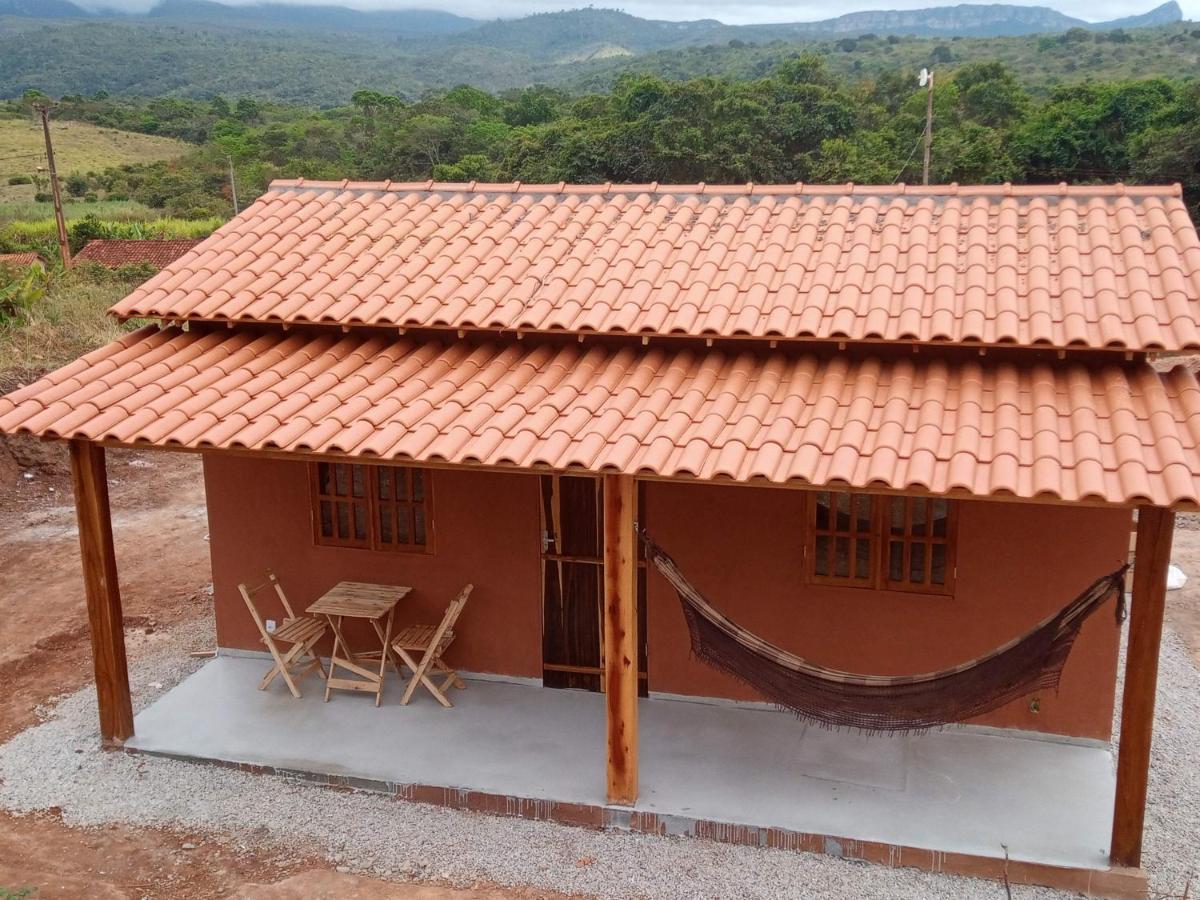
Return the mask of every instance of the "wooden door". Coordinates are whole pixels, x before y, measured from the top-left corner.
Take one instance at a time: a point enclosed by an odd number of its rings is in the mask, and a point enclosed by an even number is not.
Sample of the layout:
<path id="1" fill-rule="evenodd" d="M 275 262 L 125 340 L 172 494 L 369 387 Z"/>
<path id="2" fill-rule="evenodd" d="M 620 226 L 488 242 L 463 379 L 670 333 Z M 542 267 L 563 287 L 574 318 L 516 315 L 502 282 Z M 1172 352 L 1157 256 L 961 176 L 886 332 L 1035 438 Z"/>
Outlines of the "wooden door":
<path id="1" fill-rule="evenodd" d="M 602 690 L 603 640 L 603 509 L 600 479 L 593 476 L 541 476 L 543 589 L 543 682 L 546 687 L 583 689 L 598 692 Z M 639 694 L 646 696 L 646 573 L 643 550 L 639 547 L 638 610 Z M 639 511 L 642 506 L 639 488 Z"/>

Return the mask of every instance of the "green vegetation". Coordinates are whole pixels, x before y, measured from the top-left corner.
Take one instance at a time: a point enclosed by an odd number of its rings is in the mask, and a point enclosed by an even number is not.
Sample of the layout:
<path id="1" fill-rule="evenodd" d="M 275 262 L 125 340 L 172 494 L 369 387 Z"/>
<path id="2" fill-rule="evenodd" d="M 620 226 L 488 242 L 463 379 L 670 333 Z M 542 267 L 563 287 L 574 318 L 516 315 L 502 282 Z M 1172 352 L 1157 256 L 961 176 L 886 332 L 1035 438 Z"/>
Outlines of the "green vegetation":
<path id="1" fill-rule="evenodd" d="M 760 77 L 802 49 L 824 56 L 830 73 L 853 79 L 886 77 L 891 73 L 928 67 L 941 70 L 982 62 L 1002 62 L 1033 96 L 1045 96 L 1059 87 L 1091 80 L 1120 80 L 1144 77 L 1179 77 L 1196 72 L 1200 57 L 1200 30 L 1194 22 L 1175 25 L 1132 30 L 1092 31 L 1076 28 L 1060 34 L 983 38 L 964 38 L 862 35 L 855 37 L 803 42 L 776 41 L 757 43 L 734 39 L 724 44 L 664 50 L 631 58 L 600 61 L 545 80 L 576 90 L 596 90 L 608 86 L 620 75 L 635 72 L 677 80 L 706 76 L 746 79 Z"/>
<path id="2" fill-rule="evenodd" d="M 135 327 L 135 323 L 121 324 L 107 315 L 106 310 L 146 277 L 144 272 L 131 273 L 127 278 L 90 265 L 67 273 L 57 270 L 32 275 L 0 268 L 0 372 L 19 371 L 40 372 L 60 366 L 95 348 L 118 338 L 123 333 Z M 0 900 L 24 897 L 29 894 L 0 891 Z"/>
<path id="3" fill-rule="evenodd" d="M 232 212 L 228 165 L 232 159 L 242 202 L 257 196 L 273 178 L 558 182 L 886 182 L 919 180 L 925 97 L 913 72 L 899 69 L 874 78 L 848 79 L 834 75 L 819 54 L 801 54 L 782 59 L 763 77 L 745 80 L 707 78 L 673 81 L 647 75 L 623 75 L 609 92 L 576 96 L 545 86 L 493 95 L 464 85 L 413 102 L 371 91 L 356 91 L 349 106 L 320 111 L 212 101 L 167 101 L 172 116 L 146 114 L 164 101 L 64 98 L 59 116 L 123 122 L 132 126 L 204 133 L 204 141 L 182 158 L 103 170 L 75 188 L 124 198 L 167 216 L 200 222 L 160 224 L 161 233 L 201 233 Z M 1067 85 L 1038 98 L 1005 65 L 994 62 L 946 67 L 936 82 L 932 179 L 937 182 L 1183 182 L 1192 204 L 1200 200 L 1200 84 L 1159 78 Z M 0 230 L 0 249 L 36 244 L 35 239 Z M 34 228 L 42 241 L 53 236 L 49 221 Z"/>
<path id="4" fill-rule="evenodd" d="M 67 182 L 68 193 L 82 201 L 88 192 L 86 175 L 122 164 L 134 165 L 178 157 L 190 148 L 180 140 L 146 133 L 135 133 L 78 121 L 53 121 L 52 130 L 58 172 Z M 0 209 L 6 203 L 34 203 L 36 195 L 48 191 L 48 182 L 45 173 L 44 137 L 40 124 L 29 115 L 27 103 L 23 109 L 11 108 L 0 119 Z M 81 189 L 76 193 L 70 191 L 72 180 Z"/>
<path id="5" fill-rule="evenodd" d="M 125 239 L 174 239 L 207 237 L 222 223 L 222 219 L 214 217 L 192 220 L 163 217 L 142 221 L 126 221 L 104 218 L 91 213 L 75 219 L 68 219 L 68 230 L 72 252 L 77 252 L 89 240 L 99 237 Z M 0 221 L 0 253 L 35 251 L 50 259 L 57 257 L 59 251 L 55 220 L 51 217 L 28 220 Z"/>
<path id="6" fill-rule="evenodd" d="M 1102 31 L 1074 28 L 1058 34 L 1005 37 L 944 37 L 805 34 L 795 26 L 726 27 L 712 22 L 678 23 L 646 22 L 613 10 L 581 9 L 489 23 L 462 33 L 401 38 L 393 31 L 330 36 L 313 30 L 262 30 L 155 20 L 62 21 L 6 20 L 0 39 L 0 97 L 14 97 L 35 86 L 56 95 L 107 92 L 129 96 L 166 96 L 205 99 L 215 94 L 240 95 L 291 103 L 333 107 L 361 87 L 413 99 L 463 82 L 503 90 L 544 83 L 579 92 L 608 89 L 621 74 L 642 73 L 678 80 L 704 76 L 754 78 L 768 74 L 783 60 L 805 50 L 823 55 L 832 74 L 871 77 L 902 69 L 1001 60 L 1035 96 L 1083 80 L 1179 75 L 1196 71 L 1200 56 L 1200 29 L 1188 22 L 1149 28 Z"/>

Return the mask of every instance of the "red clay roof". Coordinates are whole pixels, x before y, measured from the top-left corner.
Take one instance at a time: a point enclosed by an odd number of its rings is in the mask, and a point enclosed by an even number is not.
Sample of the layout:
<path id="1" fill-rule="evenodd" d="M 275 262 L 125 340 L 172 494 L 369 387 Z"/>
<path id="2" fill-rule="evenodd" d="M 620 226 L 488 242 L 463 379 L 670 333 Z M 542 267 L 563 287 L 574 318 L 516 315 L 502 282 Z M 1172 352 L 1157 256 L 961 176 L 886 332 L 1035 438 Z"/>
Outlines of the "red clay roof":
<path id="1" fill-rule="evenodd" d="M 112 308 L 120 316 L 590 332 L 1003 344 L 1165 350 L 1200 348 L 1200 242 L 1177 187 L 957 187 L 621 185 L 553 186 L 276 182 L 264 196 L 222 229 Z"/>
<path id="2" fill-rule="evenodd" d="M 128 443 L 329 453 L 411 461 L 610 471 L 657 476 L 848 485 L 869 488 L 1163 504 L 1200 502 L 1200 384 L 1182 367 L 1161 375 L 1145 365 L 1017 364 L 974 358 L 958 363 L 898 353 L 896 359 L 679 349 L 562 342 L 435 342 L 360 333 L 145 328 L 0 400 L 0 431 Z"/>
<path id="3" fill-rule="evenodd" d="M 20 252 L 18 253 L 0 253 L 0 266 L 15 268 L 22 268 L 44 261 L 38 252 Z"/>
<path id="4" fill-rule="evenodd" d="M 198 239 L 177 239 L 167 240 L 145 239 L 93 239 L 86 244 L 75 257 L 76 261 L 89 262 L 113 268 L 125 265 L 146 264 L 162 269 L 174 262 L 202 242 Z"/>

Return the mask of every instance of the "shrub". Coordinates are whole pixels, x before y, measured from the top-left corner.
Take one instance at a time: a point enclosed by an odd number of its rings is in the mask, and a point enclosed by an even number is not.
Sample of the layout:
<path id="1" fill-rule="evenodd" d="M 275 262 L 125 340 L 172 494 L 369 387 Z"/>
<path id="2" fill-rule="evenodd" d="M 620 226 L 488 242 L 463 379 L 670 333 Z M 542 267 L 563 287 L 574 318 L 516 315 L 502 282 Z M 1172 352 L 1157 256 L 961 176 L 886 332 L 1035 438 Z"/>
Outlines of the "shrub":
<path id="1" fill-rule="evenodd" d="M 35 193 L 34 200 L 39 203 L 48 203 L 53 202 L 53 196 L 51 192 L 41 192 Z"/>
<path id="2" fill-rule="evenodd" d="M 32 178 L 27 175 L 15 175 L 9 177 L 7 180 L 8 185 L 12 186 L 33 184 Z"/>

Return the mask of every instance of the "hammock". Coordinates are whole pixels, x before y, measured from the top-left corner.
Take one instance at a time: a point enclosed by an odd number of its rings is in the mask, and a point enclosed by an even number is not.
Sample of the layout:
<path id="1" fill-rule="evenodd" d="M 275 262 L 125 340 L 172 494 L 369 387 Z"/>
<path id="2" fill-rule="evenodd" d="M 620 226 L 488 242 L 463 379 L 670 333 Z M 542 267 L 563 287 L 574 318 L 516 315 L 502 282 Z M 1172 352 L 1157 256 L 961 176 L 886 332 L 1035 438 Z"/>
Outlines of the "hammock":
<path id="1" fill-rule="evenodd" d="M 711 605 L 680 571 L 674 561 L 642 530 L 647 558 L 676 589 L 689 628 L 693 653 L 699 660 L 748 684 L 776 704 L 823 726 L 875 732 L 913 732 L 959 722 L 995 709 L 1035 691 L 1056 689 L 1065 661 L 1084 621 L 1111 596 L 1117 596 L 1116 622 L 1124 621 L 1124 578 L 1127 566 L 1098 579 L 1059 612 L 1048 616 L 1023 635 L 982 656 L 946 670 L 916 675 L 890 676 L 853 674 L 812 664 L 769 643 L 735 624 Z"/>

